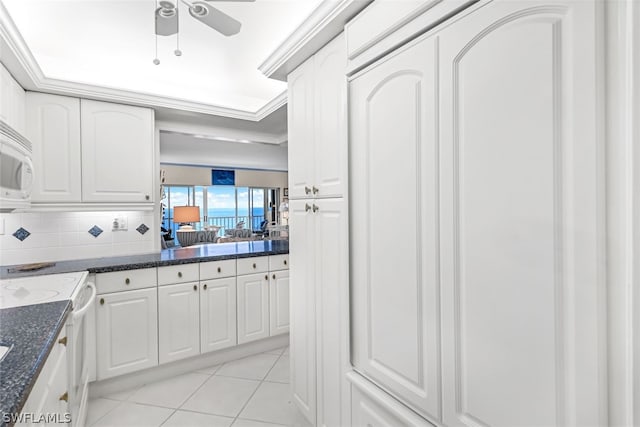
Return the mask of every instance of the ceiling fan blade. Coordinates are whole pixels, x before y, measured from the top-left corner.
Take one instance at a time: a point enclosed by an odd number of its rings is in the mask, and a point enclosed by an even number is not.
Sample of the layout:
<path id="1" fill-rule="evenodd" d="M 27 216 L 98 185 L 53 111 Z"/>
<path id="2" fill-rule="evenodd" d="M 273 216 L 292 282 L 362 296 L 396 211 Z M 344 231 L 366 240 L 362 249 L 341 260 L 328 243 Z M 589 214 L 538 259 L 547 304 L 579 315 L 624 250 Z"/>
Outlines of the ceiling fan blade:
<path id="1" fill-rule="evenodd" d="M 237 20 L 208 4 L 201 1 L 192 2 L 192 7 L 189 8 L 189 13 L 196 19 L 226 36 L 230 36 L 239 33 L 242 24 Z"/>

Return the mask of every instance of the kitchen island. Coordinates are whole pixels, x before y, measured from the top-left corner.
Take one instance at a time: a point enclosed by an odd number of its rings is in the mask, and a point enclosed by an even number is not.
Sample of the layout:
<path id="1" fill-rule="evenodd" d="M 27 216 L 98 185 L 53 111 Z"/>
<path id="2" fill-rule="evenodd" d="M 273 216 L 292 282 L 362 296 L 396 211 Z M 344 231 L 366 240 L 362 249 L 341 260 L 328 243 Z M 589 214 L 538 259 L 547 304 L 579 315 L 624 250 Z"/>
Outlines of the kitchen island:
<path id="1" fill-rule="evenodd" d="M 85 271 L 92 273 L 100 273 L 184 264 L 272 255 L 289 254 L 289 242 L 285 240 L 262 240 L 260 241 L 253 241 L 198 245 L 192 247 L 169 249 L 163 250 L 159 253 L 146 254 L 117 257 L 108 257 L 68 261 L 55 262 L 52 266 L 32 271 L 15 271 L 17 266 L 0 266 L 0 279 L 23 277 L 27 276 Z"/>

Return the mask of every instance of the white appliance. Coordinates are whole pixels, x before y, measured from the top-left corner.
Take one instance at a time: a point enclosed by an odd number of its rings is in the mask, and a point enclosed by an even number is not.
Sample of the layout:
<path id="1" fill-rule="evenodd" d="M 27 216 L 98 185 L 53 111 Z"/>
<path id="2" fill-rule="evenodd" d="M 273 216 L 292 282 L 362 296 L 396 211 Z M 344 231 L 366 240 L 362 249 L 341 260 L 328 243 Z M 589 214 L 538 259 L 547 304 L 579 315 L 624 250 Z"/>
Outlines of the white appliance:
<path id="1" fill-rule="evenodd" d="M 32 147 L 31 143 L 5 122 L 0 119 L 0 211 L 9 211 L 19 208 L 29 207 L 33 180 Z"/>
<path id="2" fill-rule="evenodd" d="M 96 356 L 89 351 L 91 347 L 88 343 L 92 336 L 89 332 L 94 325 L 90 314 L 94 308 L 96 289 L 93 283 L 87 282 L 88 272 L 82 272 L 46 275 L 0 280 L 0 308 L 5 308 L 58 301 L 68 299 L 72 300 L 72 312 L 69 316 L 66 326 L 69 391 L 69 409 L 73 426 L 84 426 L 87 412 L 88 383 L 91 373 L 92 359 Z"/>

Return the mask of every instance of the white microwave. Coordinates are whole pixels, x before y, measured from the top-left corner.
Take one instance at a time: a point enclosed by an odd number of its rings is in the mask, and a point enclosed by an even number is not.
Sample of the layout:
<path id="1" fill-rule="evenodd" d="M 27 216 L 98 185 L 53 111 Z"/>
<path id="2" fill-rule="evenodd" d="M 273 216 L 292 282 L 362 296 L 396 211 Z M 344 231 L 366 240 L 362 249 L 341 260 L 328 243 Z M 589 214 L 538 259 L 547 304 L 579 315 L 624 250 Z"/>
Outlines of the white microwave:
<path id="1" fill-rule="evenodd" d="M 0 210 L 5 212 L 20 208 L 26 208 L 30 206 L 31 192 L 33 180 L 32 148 L 31 143 L 6 123 L 0 119 Z"/>

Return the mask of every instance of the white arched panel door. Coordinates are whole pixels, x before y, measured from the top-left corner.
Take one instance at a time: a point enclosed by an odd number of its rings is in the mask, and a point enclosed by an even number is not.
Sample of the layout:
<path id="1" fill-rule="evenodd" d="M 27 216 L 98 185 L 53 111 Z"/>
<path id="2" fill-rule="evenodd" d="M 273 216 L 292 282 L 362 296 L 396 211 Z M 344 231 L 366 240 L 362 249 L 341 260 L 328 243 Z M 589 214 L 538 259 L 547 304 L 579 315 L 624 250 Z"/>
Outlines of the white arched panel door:
<path id="1" fill-rule="evenodd" d="M 603 323 L 603 270 L 603 148 L 600 136 L 596 45 L 598 14 L 596 1 L 493 1 L 485 4 L 440 31 L 441 190 L 443 421 L 448 426 L 570 426 L 605 425 L 606 384 L 603 380 L 602 336 L 598 325 Z"/>

